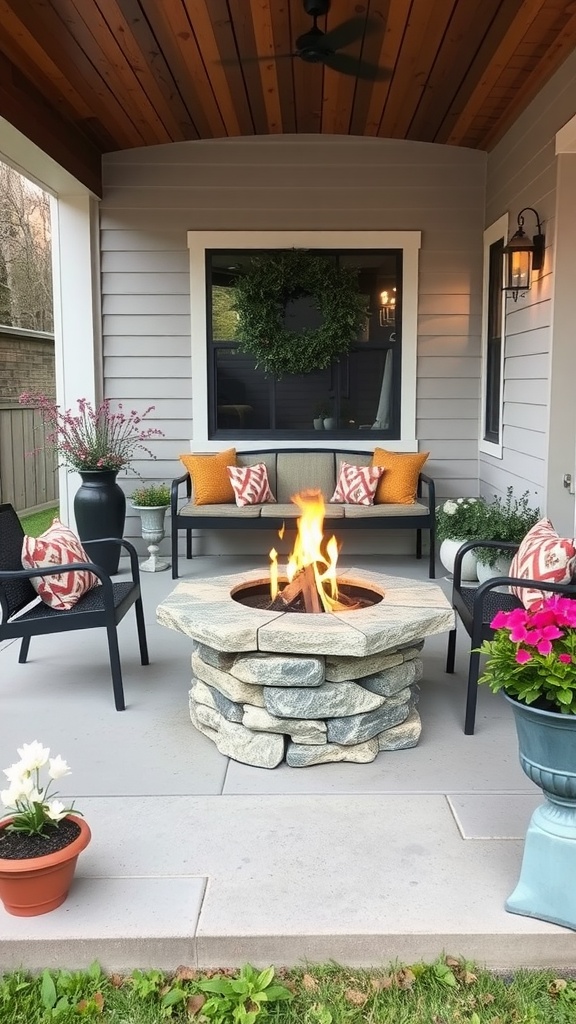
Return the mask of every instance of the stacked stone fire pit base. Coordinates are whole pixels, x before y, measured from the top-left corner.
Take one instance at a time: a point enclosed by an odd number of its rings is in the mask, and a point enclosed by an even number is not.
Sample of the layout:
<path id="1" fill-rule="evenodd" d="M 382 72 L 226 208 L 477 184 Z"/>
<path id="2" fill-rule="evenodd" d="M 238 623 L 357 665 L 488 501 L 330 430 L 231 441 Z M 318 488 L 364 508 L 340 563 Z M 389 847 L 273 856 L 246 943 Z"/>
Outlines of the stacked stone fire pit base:
<path id="1" fill-rule="evenodd" d="M 420 718 L 415 708 L 418 698 L 417 682 L 422 676 L 422 661 L 418 656 L 423 644 L 364 658 L 255 654 L 228 654 L 200 644 L 192 656 L 193 684 L 190 694 L 190 713 L 193 724 L 216 744 L 221 753 L 241 762 L 259 767 L 274 768 L 284 759 L 294 768 L 335 761 L 371 762 L 380 750 L 394 750 L 417 745 L 421 729 Z"/>
<path id="2" fill-rule="evenodd" d="M 252 766 L 274 768 L 283 760 L 295 768 L 335 761 L 371 762 L 379 752 L 416 746 L 422 727 L 416 707 L 423 665 L 420 655 L 425 636 L 446 632 L 454 627 L 454 612 L 440 588 L 435 584 L 393 577 L 365 570 L 348 569 L 342 582 L 372 588 L 383 600 L 359 610 L 318 614 L 298 614 L 245 607 L 230 595 L 247 584 L 263 582 L 259 571 L 207 579 L 182 580 L 156 611 L 159 623 L 189 635 L 195 641 L 192 659 L 193 681 L 189 697 L 192 723 L 215 743 L 222 754 Z"/>

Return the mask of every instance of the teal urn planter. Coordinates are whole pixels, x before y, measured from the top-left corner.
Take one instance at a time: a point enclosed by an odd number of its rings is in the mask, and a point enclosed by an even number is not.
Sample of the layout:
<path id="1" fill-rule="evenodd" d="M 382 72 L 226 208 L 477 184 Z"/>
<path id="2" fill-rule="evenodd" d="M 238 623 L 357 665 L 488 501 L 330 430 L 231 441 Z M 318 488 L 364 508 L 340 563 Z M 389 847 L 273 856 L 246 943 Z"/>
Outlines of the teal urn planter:
<path id="1" fill-rule="evenodd" d="M 518 739 L 520 764 L 526 775 L 543 790 L 545 802 L 534 810 L 527 832 L 519 882 L 505 905 L 507 911 L 544 920 L 576 930 L 576 888 L 574 881 L 576 870 L 576 715 L 566 715 L 526 705 L 504 695 L 513 711 Z"/>

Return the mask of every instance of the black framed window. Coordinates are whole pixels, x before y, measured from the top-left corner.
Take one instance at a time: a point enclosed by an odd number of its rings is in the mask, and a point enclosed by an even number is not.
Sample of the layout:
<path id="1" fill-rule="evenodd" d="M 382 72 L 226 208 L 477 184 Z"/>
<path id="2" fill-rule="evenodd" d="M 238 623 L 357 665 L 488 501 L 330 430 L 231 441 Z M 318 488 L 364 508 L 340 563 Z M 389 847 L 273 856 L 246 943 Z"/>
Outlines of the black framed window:
<path id="1" fill-rule="evenodd" d="M 486 322 L 487 327 L 485 371 L 486 375 L 484 421 L 484 440 L 498 444 L 500 440 L 501 424 L 501 374 L 502 352 L 503 253 L 504 239 L 499 239 L 490 245 L 488 265 L 488 304 Z"/>
<path id="2" fill-rule="evenodd" d="M 278 380 L 258 369 L 253 358 L 239 349 L 235 337 L 237 320 L 234 308 L 234 286 L 240 275 L 246 271 L 255 255 L 262 255 L 263 250 L 239 250 L 206 250 L 209 437 L 228 439 L 257 438 L 311 439 L 328 435 L 333 439 L 358 437 L 359 432 L 370 431 L 371 438 L 394 439 L 400 438 L 401 389 L 402 250 L 314 250 L 341 265 L 357 269 L 360 292 L 366 296 L 369 311 L 364 328 L 347 353 L 326 369 L 303 375 L 288 375 Z M 320 326 L 320 315 L 311 296 L 288 301 L 285 312 L 286 326 L 293 331 Z"/>

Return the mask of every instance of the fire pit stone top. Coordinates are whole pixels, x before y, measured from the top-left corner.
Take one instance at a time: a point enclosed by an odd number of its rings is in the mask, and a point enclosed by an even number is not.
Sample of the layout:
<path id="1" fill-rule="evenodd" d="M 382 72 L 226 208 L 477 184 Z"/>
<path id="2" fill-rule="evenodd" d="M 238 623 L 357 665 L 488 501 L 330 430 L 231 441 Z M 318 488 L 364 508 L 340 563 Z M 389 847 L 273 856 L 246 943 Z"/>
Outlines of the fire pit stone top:
<path id="1" fill-rule="evenodd" d="M 371 586 L 385 595 L 382 601 L 369 607 L 352 611 L 307 615 L 297 615 L 282 611 L 264 611 L 246 607 L 232 598 L 231 591 L 242 584 L 264 580 L 265 574 L 260 570 L 211 578 L 181 581 L 170 595 L 157 608 L 158 623 L 182 632 L 197 641 L 224 652 L 264 651 L 277 653 L 364 656 L 385 651 L 427 636 L 448 631 L 454 627 L 454 613 L 442 590 L 436 584 L 395 577 L 362 569 L 350 568 L 340 572 L 340 580 Z"/>

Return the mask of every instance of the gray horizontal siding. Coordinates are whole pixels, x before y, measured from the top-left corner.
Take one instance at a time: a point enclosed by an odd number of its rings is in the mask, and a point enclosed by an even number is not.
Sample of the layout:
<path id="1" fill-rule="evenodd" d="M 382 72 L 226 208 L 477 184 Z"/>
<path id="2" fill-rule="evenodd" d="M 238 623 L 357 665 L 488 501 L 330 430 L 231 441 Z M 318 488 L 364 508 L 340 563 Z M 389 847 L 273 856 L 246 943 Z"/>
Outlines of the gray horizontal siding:
<path id="1" fill-rule="evenodd" d="M 431 449 L 430 465 L 439 479 L 440 494 L 477 493 L 477 403 L 479 384 L 481 257 L 486 156 L 467 150 L 391 140 L 309 137 L 183 143 L 112 154 L 104 158 L 104 195 L 101 207 L 101 256 L 105 393 L 113 399 L 156 403 L 158 422 L 168 436 L 158 443 L 158 459 L 151 468 L 139 460 L 134 467 L 163 480 L 179 473 L 178 453 L 187 449 L 193 433 L 190 350 L 188 230 L 238 230 L 238 246 L 242 246 L 241 230 L 421 230 L 417 428 L 420 445 Z"/>
<path id="2" fill-rule="evenodd" d="M 551 343 L 553 315 L 555 225 L 557 198 L 557 162 L 555 154 L 555 133 L 575 114 L 576 78 L 576 54 L 572 54 L 519 118 L 489 156 L 487 175 L 486 225 L 491 223 L 507 211 L 510 215 L 510 232 L 515 231 L 517 214 L 525 206 L 538 210 L 546 238 L 545 271 L 536 276 L 533 289 L 515 304 L 508 299 L 507 305 L 504 376 L 503 457 L 499 461 L 481 453 L 480 475 L 482 492 L 487 488 L 504 493 L 508 484 L 513 483 L 516 495 L 528 489 L 537 494 L 542 508 L 552 515 L 559 498 L 565 503 L 559 472 L 549 479 L 550 449 L 563 444 L 571 451 L 568 468 L 574 473 L 574 436 L 549 436 L 550 417 L 549 402 L 551 376 L 554 372 Z M 525 213 L 525 230 L 532 235 L 536 229 L 533 214 Z"/>

